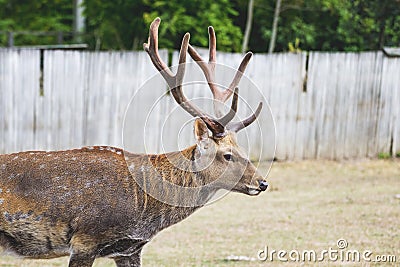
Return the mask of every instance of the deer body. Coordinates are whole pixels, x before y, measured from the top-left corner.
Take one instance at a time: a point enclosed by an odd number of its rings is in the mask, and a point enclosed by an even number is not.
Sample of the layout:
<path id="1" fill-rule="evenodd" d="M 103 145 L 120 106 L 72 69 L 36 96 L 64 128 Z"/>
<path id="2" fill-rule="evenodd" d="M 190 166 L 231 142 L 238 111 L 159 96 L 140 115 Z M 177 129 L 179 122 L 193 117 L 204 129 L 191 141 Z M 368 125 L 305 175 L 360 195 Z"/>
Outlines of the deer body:
<path id="1" fill-rule="evenodd" d="M 113 258 L 118 267 L 133 266 L 140 266 L 140 254 L 143 246 L 156 234 L 163 229 L 184 219 L 201 207 L 220 189 L 238 192 L 249 195 L 256 195 L 267 189 L 267 183 L 241 150 L 236 141 L 236 133 L 254 122 L 261 111 L 262 102 L 252 115 L 240 122 L 231 122 L 237 111 L 238 95 L 238 83 L 252 53 L 246 54 L 228 90 L 220 91 L 214 82 L 215 51 L 215 34 L 211 26 L 209 30 L 210 38 L 210 63 L 204 63 L 193 47 L 189 46 L 189 34 L 185 35 L 182 43 L 177 74 L 174 75 L 158 55 L 158 27 L 161 20 L 157 17 L 150 26 L 149 43 L 144 46 L 154 64 L 166 81 L 176 102 L 186 111 L 197 118 L 194 123 L 194 133 L 197 143 L 182 151 L 156 155 L 134 154 L 114 147 L 89 147 L 73 150 L 49 152 L 34 151 L 4 155 L 0 155 L 0 245 L 5 250 L 26 258 L 51 258 L 70 255 L 69 267 L 90 267 L 97 256 Z M 182 90 L 182 84 L 187 51 L 202 69 L 215 99 L 222 102 L 214 106 L 218 118 L 212 117 L 187 100 Z M 221 104 L 233 95 L 230 112 L 222 116 Z"/>
<path id="2" fill-rule="evenodd" d="M 174 177 L 165 175 L 164 179 L 169 179 L 184 183 L 188 186 L 198 184 L 198 175 L 178 169 L 172 169 L 164 155 L 154 156 L 131 154 L 116 148 L 91 147 L 73 150 L 53 152 L 26 152 L 0 156 L 1 177 L 0 182 L 0 245 L 9 251 L 28 258 L 52 258 L 71 254 L 87 253 L 90 258 L 101 257 L 117 257 L 140 253 L 142 246 L 161 230 L 184 219 L 195 211 L 198 207 L 174 207 L 161 202 L 146 194 L 137 183 L 133 175 L 144 177 L 152 175 L 153 167 L 151 160 L 162 159 L 160 166 L 174 173 Z"/>

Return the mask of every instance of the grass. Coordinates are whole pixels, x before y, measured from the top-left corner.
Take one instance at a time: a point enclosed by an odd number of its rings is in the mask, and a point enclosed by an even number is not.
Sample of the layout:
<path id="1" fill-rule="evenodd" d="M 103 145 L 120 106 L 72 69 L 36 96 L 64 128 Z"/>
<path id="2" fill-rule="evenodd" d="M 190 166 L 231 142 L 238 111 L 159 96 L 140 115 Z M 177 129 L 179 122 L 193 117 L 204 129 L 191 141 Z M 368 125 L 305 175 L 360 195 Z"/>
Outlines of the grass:
<path id="1" fill-rule="evenodd" d="M 378 158 L 381 159 L 388 159 L 392 157 L 390 153 L 384 153 L 382 152 L 378 154 Z"/>
<path id="2" fill-rule="evenodd" d="M 336 243 L 339 238 L 347 239 L 349 250 L 371 250 L 374 256 L 378 254 L 393 254 L 397 256 L 397 265 L 400 261 L 400 199 L 396 198 L 400 191 L 400 159 L 374 160 L 351 162 L 338 162 L 316 161 L 277 163 L 273 166 L 268 179 L 271 185 L 269 191 L 255 198 L 233 193 L 211 205 L 206 206 L 184 221 L 161 232 L 145 248 L 143 254 L 143 266 L 237 266 L 241 267 L 260 266 L 279 266 L 284 264 L 276 260 L 272 262 L 250 261 L 226 261 L 229 255 L 244 256 L 256 258 L 258 251 L 267 245 L 270 250 L 315 250 L 319 252 L 330 247 L 337 249 Z M 68 258 L 43 261 L 20 260 L 3 255 L 0 259 L 0 266 L 67 266 Z M 327 266 L 360 266 L 360 263 L 331 262 L 327 260 L 321 263 L 284 263 L 293 266 L 304 265 Z M 105 259 L 98 259 L 94 265 L 98 267 L 114 266 L 112 261 Z"/>

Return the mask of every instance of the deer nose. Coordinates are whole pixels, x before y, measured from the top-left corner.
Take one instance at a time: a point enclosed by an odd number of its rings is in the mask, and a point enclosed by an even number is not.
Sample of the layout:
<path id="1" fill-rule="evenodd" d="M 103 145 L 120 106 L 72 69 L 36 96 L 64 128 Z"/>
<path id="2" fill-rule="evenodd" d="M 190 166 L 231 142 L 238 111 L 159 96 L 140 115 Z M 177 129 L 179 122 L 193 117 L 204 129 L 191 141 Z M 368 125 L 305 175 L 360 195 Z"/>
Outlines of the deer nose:
<path id="1" fill-rule="evenodd" d="M 259 186 L 260 190 L 264 191 L 268 188 L 268 184 L 267 182 L 263 180 L 259 180 Z"/>

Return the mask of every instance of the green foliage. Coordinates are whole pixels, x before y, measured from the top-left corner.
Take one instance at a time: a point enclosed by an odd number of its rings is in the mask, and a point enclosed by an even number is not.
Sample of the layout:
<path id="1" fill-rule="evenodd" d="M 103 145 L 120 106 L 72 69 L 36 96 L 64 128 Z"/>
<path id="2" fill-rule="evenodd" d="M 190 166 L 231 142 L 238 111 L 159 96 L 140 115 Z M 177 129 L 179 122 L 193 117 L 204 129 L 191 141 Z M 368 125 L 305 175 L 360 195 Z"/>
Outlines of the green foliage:
<path id="1" fill-rule="evenodd" d="M 384 153 L 382 152 L 378 154 L 378 158 L 381 159 L 387 159 L 391 158 L 391 155 L 388 153 Z"/>
<path id="2" fill-rule="evenodd" d="M 187 1 L 167 0 L 163 1 L 157 0 L 144 0 L 151 11 L 144 14 L 145 23 L 149 25 L 154 18 L 158 16 L 164 21 L 160 27 L 160 47 L 165 47 L 178 49 L 180 47 L 181 39 L 185 32 L 191 32 L 191 44 L 204 47 L 208 46 L 208 40 L 207 27 L 211 25 L 215 28 L 218 40 L 218 49 L 228 51 L 240 51 L 242 38 L 242 34 L 241 29 L 233 24 L 232 17 L 239 15 L 233 8 L 229 0 L 201 0 Z"/>
<path id="3" fill-rule="evenodd" d="M 357 0 L 349 2 L 352 4 L 348 6 L 347 11 L 342 17 L 340 27 L 340 37 L 344 42 L 344 50 L 373 50 L 382 48 L 383 45 L 399 45 L 399 37 L 398 32 L 400 25 L 400 1 L 386 0 L 376 0 L 366 1 Z M 397 28 L 397 34 L 393 31 Z"/>
<path id="4" fill-rule="evenodd" d="M 298 38 L 296 38 L 294 43 L 290 42 L 289 42 L 288 46 L 289 50 L 289 52 L 296 53 L 300 53 L 302 51 L 300 47 L 300 39 Z"/>
<path id="5" fill-rule="evenodd" d="M 38 0 L 32 1 L 0 0 L 0 31 L 52 31 L 56 32 L 65 31 L 72 31 L 73 9 L 72 1 L 66 0 Z M 29 45 L 55 43 L 56 41 L 56 36 L 17 35 L 15 38 L 15 45 Z M 6 39 L 4 35 L 1 35 L 0 41 L 0 45 L 6 45 Z"/>
<path id="6" fill-rule="evenodd" d="M 218 44 L 220 49 L 230 51 L 239 51 L 241 42 L 242 34 L 240 28 L 234 25 L 230 18 L 238 14 L 231 6 L 229 0 L 182 1 L 172 0 L 168 1 L 164 0 L 128 0 L 124 1 L 86 0 L 85 5 L 85 13 L 87 17 L 87 30 L 94 33 L 94 38 L 88 41 L 93 45 L 101 43 L 99 48 L 104 49 L 142 49 L 142 44 L 146 41 L 148 33 L 148 28 L 153 19 L 158 16 L 163 19 L 159 32 L 160 47 L 174 49 L 179 49 L 182 37 L 186 31 L 192 33 L 191 44 L 201 46 L 208 46 L 207 26 L 212 25 L 216 28 L 218 36 Z"/>
<path id="7" fill-rule="evenodd" d="M 142 2 L 137 0 L 117 0 L 113 1 L 101 0 L 85 0 L 85 11 L 87 32 L 90 33 L 89 37 L 87 41 L 92 48 L 109 49 L 136 49 L 140 48 L 144 40 L 146 40 L 148 26 L 143 20 L 143 13 L 147 11 L 147 7 Z"/>
<path id="8" fill-rule="evenodd" d="M 289 43 L 297 38 L 301 39 L 301 46 L 303 50 L 342 51 L 352 51 L 375 50 L 379 49 L 383 46 L 400 46 L 400 0 L 356 0 L 352 1 L 344 0 L 283 0 L 279 19 L 277 41 L 275 51 L 287 51 Z M 274 14 L 275 0 L 255 0 L 254 24 L 249 47 L 256 52 L 267 52 L 271 34 L 272 22 Z M 237 0 L 236 6 L 242 15 L 246 11 L 245 0 Z M 244 21 L 236 21 L 244 30 Z"/>
<path id="9" fill-rule="evenodd" d="M 190 1 L 166 0 L 85 0 L 86 32 L 85 41 L 94 49 L 142 49 L 142 45 L 147 39 L 149 23 L 158 15 L 163 21 L 160 27 L 160 48 L 179 49 L 182 36 L 187 32 L 191 32 L 191 44 L 204 47 L 208 45 L 207 27 L 212 24 L 216 31 L 219 50 L 239 52 L 247 19 L 248 0 L 194 0 Z M 400 46 L 400 0 L 282 0 L 275 51 L 299 50 L 301 45 L 301 50 L 348 51 L 376 50 L 384 46 Z M 0 31 L 57 31 L 72 32 L 73 1 L 67 0 L 0 0 Z M 255 0 L 252 28 L 249 44 L 249 49 L 255 52 L 267 52 L 269 44 L 276 0 Z M 15 41 L 15 45 L 50 44 L 57 42 L 55 36 L 17 35 Z M 6 45 L 6 34 L 0 34 L 0 45 Z M 72 41 L 72 37 L 66 37 L 67 42 Z M 297 47 L 295 39 L 299 39 Z"/>

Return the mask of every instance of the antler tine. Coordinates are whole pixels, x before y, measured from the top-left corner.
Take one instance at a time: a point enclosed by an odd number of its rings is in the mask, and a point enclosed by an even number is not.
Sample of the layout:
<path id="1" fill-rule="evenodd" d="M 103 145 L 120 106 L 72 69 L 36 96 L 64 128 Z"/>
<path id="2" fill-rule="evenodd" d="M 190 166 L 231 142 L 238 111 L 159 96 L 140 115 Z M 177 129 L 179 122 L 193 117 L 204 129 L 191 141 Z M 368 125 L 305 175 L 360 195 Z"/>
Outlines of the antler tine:
<path id="1" fill-rule="evenodd" d="M 202 70 L 205 76 L 211 91 L 213 95 L 214 99 L 218 100 L 222 99 L 222 95 L 220 90 L 217 87 L 215 83 L 215 56 L 213 60 L 208 62 L 210 63 L 206 63 L 201 57 L 195 49 L 189 44 L 188 51 L 191 56 L 193 60 L 197 61 L 196 62 Z M 211 54 L 215 55 L 215 53 L 212 53 L 210 48 L 210 60 L 211 58 Z"/>
<path id="2" fill-rule="evenodd" d="M 161 74 L 166 81 L 170 89 L 172 94 L 177 102 L 179 104 L 189 113 L 193 116 L 205 117 L 204 113 L 200 111 L 197 107 L 190 104 L 187 99 L 184 95 L 182 91 L 182 83 L 185 71 L 186 63 L 186 54 L 189 44 L 190 34 L 186 33 L 183 38 L 180 51 L 179 58 L 179 64 L 178 69 L 176 74 L 173 74 L 169 68 L 160 57 L 158 51 L 158 30 L 161 20 L 158 16 L 150 25 L 149 42 L 144 44 L 144 50 L 148 53 L 153 64 L 156 68 Z"/>
<path id="3" fill-rule="evenodd" d="M 238 103 L 238 87 L 236 87 L 234 92 L 234 96 L 233 97 L 230 111 L 223 117 L 219 119 L 218 120 L 221 125 L 226 126 L 234 117 L 236 115 Z"/>
<path id="4" fill-rule="evenodd" d="M 143 46 L 144 50 L 148 53 L 153 64 L 156 68 L 162 75 L 169 85 L 173 84 L 175 80 L 174 77 L 175 76 L 170 70 L 160 57 L 159 53 L 158 52 L 158 30 L 161 20 L 158 16 L 151 24 L 149 34 L 148 43 L 144 43 Z"/>
<path id="5" fill-rule="evenodd" d="M 264 103 L 260 102 L 256 110 L 252 115 L 240 122 L 235 122 L 228 124 L 226 128 L 231 131 L 236 132 L 237 132 L 244 128 L 248 126 L 256 120 L 262 110 L 263 104 Z"/>
<path id="6" fill-rule="evenodd" d="M 235 89 L 238 85 L 249 62 L 252 56 L 252 52 L 248 52 L 244 57 L 228 89 L 224 90 L 220 90 L 217 85 L 215 81 L 216 50 L 216 38 L 214 29 L 210 26 L 208 29 L 209 37 L 209 61 L 207 64 L 194 48 L 189 44 L 188 51 L 193 60 L 197 63 L 202 70 L 204 74 L 214 98 L 214 109 L 217 116 L 220 117 L 222 114 L 222 106 L 221 104 L 226 102 L 231 96 Z"/>
<path id="7" fill-rule="evenodd" d="M 231 84 L 230 85 L 227 90 L 224 91 L 225 95 L 225 101 L 230 97 L 233 92 L 233 88 L 236 88 L 238 85 L 251 58 L 253 54 L 252 52 L 247 52 L 249 53 L 246 53 L 240 64 L 238 69 L 236 72 Z"/>
<path id="8" fill-rule="evenodd" d="M 210 26 L 208 27 L 209 39 L 209 63 L 215 63 L 216 61 L 216 37 L 214 29 L 212 26 Z"/>

